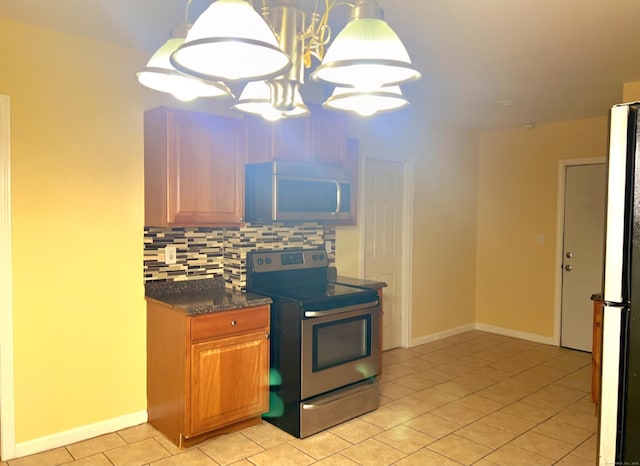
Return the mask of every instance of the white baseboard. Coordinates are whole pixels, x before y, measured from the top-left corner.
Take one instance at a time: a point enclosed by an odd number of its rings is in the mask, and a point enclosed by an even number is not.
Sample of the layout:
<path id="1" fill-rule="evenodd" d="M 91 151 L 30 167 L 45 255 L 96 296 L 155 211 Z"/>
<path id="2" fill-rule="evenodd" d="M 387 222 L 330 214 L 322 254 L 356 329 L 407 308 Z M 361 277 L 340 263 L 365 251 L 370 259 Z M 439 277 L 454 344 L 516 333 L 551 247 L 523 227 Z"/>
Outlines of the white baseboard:
<path id="1" fill-rule="evenodd" d="M 559 346 L 553 337 L 546 337 L 536 334 L 524 332 L 480 323 L 475 323 L 475 329 L 488 332 L 535 342 L 550 345 Z"/>
<path id="2" fill-rule="evenodd" d="M 101 435 L 114 432 L 122 429 L 134 426 L 147 422 L 148 418 L 147 411 L 145 410 L 88 425 L 78 427 L 62 432 L 16 444 L 15 453 L 17 458 L 37 453 L 67 445 L 92 438 Z"/>
<path id="3" fill-rule="evenodd" d="M 558 346 L 557 341 L 552 337 L 546 337 L 536 334 L 518 331 L 510 329 L 479 323 L 473 323 L 424 336 L 411 340 L 409 347 L 421 345 L 473 330 L 478 330 L 497 334 L 521 339 L 533 342 Z"/>
<path id="4" fill-rule="evenodd" d="M 412 339 L 410 343 L 410 347 L 416 346 L 428 343 L 449 337 L 458 334 L 474 330 L 476 328 L 474 324 L 469 324 L 462 326 L 435 333 L 414 339 Z"/>

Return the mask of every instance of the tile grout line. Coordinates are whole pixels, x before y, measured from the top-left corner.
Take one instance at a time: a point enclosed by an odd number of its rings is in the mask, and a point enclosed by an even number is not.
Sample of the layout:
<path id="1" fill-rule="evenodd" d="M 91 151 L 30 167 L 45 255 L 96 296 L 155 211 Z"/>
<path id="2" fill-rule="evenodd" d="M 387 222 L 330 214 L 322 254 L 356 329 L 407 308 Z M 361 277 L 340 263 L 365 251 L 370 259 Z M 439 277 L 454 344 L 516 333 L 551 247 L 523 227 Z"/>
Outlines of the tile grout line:
<path id="1" fill-rule="evenodd" d="M 499 411 L 513 404 L 518 402 L 522 402 L 528 404 L 524 399 L 549 387 L 556 384 L 560 380 L 565 378 L 587 367 L 589 363 L 587 363 L 570 371 L 546 384 L 535 391 L 529 394 L 515 400 L 503 406 L 497 410 L 487 414 L 481 418 L 475 420 L 467 424 L 462 426 L 458 429 L 450 433 L 437 440 L 440 440 L 459 431 L 467 426 L 476 422 L 480 422 L 485 417 L 489 415 Z M 570 403 L 567 407 L 563 408 L 559 411 L 554 414 L 535 424 L 529 429 L 517 435 L 512 439 L 504 444 L 500 447 L 496 449 L 484 456 L 477 460 L 479 461 L 485 458 L 503 446 L 512 442 L 518 438 L 523 436 L 529 432 L 533 432 L 536 427 L 546 422 L 556 416 L 564 409 L 571 405 Z M 553 366 L 544 365 L 546 364 L 554 359 L 558 358 L 560 356 L 556 356 L 539 362 L 519 372 L 514 374 L 507 378 L 508 379 L 523 373 L 531 369 L 539 367 L 548 367 L 557 369 L 562 370 L 562 368 L 557 368 Z M 497 381 L 481 389 L 468 393 L 461 397 L 456 400 L 446 403 L 441 406 L 445 406 L 454 403 L 459 400 L 467 396 L 474 395 L 479 396 L 486 399 L 492 401 L 496 401 L 484 397 L 477 392 L 498 384 L 501 381 Z M 514 355 L 509 358 L 516 357 L 520 354 L 532 350 L 531 348 L 535 348 L 535 345 L 530 348 L 525 350 L 518 353 Z M 565 456 L 570 454 L 584 442 L 582 442 L 571 449 Z M 544 434 L 536 432 L 537 434 L 542 435 L 550 439 L 555 440 L 561 441 L 567 443 L 559 439 L 555 439 Z M 466 353 L 463 357 L 470 357 L 474 358 L 472 354 Z M 474 441 L 469 439 L 465 439 L 478 445 L 485 446 Z M 402 364 L 402 360 L 399 361 L 394 364 Z M 433 369 L 437 370 L 438 366 L 434 366 Z M 483 367 L 491 367 L 491 364 L 488 365 Z M 436 414 L 431 414 L 438 417 L 441 417 Z M 448 457 L 450 459 L 456 461 L 454 458 Z M 551 461 L 559 461 L 563 458 L 559 458 L 561 459 Z M 435 408 L 427 413 L 432 411 L 439 408 Z M 536 406 L 531 405 L 533 409 Z M 493 346 L 501 346 L 499 344 Z M 531 453 L 537 454 L 535 451 Z M 530 421 L 535 422 L 528 419 L 525 419 Z M 512 432 L 505 431 L 505 432 L 512 433 Z M 565 387 L 571 389 L 571 387 Z M 434 390 L 438 390 L 436 387 Z M 405 396 L 411 396 L 410 394 Z M 579 399 L 584 398 L 583 396 Z M 504 431 L 503 429 L 497 428 Z M 523 450 L 530 451 L 525 449 Z M 486 349 L 490 347 L 484 348 Z M 517 415 L 514 417 L 518 417 Z"/>
<path id="2" fill-rule="evenodd" d="M 257 446 L 265 453 L 279 446 L 287 445 L 310 458 L 312 464 L 322 462 L 335 455 L 343 455 L 358 464 L 364 465 L 361 452 L 354 456 L 357 460 L 342 454 L 346 450 L 371 440 L 400 455 L 394 462 L 400 462 L 423 451 L 446 458 L 458 463 L 462 460 L 451 457 L 456 456 L 473 455 L 474 445 L 490 450 L 471 463 L 483 462 L 487 464 L 495 464 L 489 457 L 493 454 L 510 445 L 521 449 L 546 461 L 557 463 L 574 454 L 578 449 L 582 449 L 577 457 L 582 458 L 589 454 L 595 433 L 588 429 L 573 424 L 581 422 L 583 415 L 586 422 L 590 422 L 594 414 L 591 409 L 587 412 L 589 391 L 588 386 L 580 384 L 590 379 L 585 372 L 591 363 L 569 349 L 553 347 L 539 343 L 522 341 L 512 337 L 500 336 L 484 332 L 472 331 L 412 348 L 399 348 L 383 353 L 383 380 L 382 385 L 391 383 L 403 388 L 399 393 L 406 389 L 407 393 L 395 398 L 383 395 L 381 390 L 381 407 L 387 406 L 390 410 L 408 419 L 392 425 L 397 419 L 393 418 L 389 424 L 382 418 L 365 419 L 366 414 L 355 418 L 381 431 L 370 435 L 366 432 L 360 442 L 354 443 L 331 429 L 325 430 L 348 444 L 318 460 L 295 444 L 293 439 L 288 439 L 270 448 L 266 448 L 246 435 L 248 429 L 237 433 Z M 530 426 L 518 433 L 507 430 L 501 425 L 486 424 L 497 430 L 514 437 L 494 448 L 477 440 L 488 437 L 466 438 L 461 430 L 517 404 L 519 409 L 504 413 Z M 129 442 L 125 438 L 136 438 L 136 435 L 147 434 L 146 428 L 153 428 L 149 425 L 141 430 L 125 435 L 127 429 L 114 432 L 124 445 L 94 452 L 86 457 L 101 454 L 111 466 L 115 464 L 106 454 L 119 448 L 125 448 L 150 439 L 161 447 L 167 456 L 142 465 L 150 466 L 191 450 L 197 450 L 216 464 L 216 460 L 198 445 L 190 449 L 174 451 L 158 440 L 158 433 Z M 397 449 L 388 436 L 384 440 L 375 438 L 400 426 L 433 439 L 416 450 L 410 453 Z M 546 439 L 564 443 L 572 448 L 557 459 L 553 460 L 535 450 L 533 443 L 526 448 L 512 443 L 531 433 Z M 445 434 L 438 437 L 406 424 L 426 414 L 458 426 Z M 411 406 L 405 404 L 406 412 L 387 405 L 403 399 L 408 399 L 425 390 L 432 390 L 436 397 L 430 400 L 425 396 L 425 403 L 437 403 L 418 415 L 411 411 Z M 429 447 L 453 434 L 472 447 L 468 453 L 463 452 L 456 455 L 452 450 L 441 453 Z M 506 387 L 505 397 L 501 399 L 499 390 L 491 399 L 481 392 L 509 380 L 513 381 L 517 390 L 523 389 L 527 393 L 512 400 Z M 553 436 L 554 432 L 561 433 L 563 424 L 583 431 L 589 435 L 575 445 L 571 442 L 564 439 L 573 437 L 564 435 L 559 437 Z M 405 377 L 422 376 L 430 384 L 421 390 L 396 381 Z M 452 385 L 450 393 L 442 389 L 446 383 L 465 378 L 476 379 L 467 385 L 461 385 L 459 391 Z M 536 415 L 525 417 L 528 407 L 530 411 L 541 410 L 550 411 L 541 419 L 536 419 Z M 501 377 L 500 372 L 495 372 L 491 378 L 481 373 L 483 368 L 508 373 L 508 377 Z M 74 460 L 70 464 L 79 463 L 86 458 L 75 459 L 68 444 L 63 450 Z M 430 355 L 443 362 L 427 367 L 419 363 L 430 361 Z M 541 432 L 534 430 L 552 420 L 558 423 Z M 425 376 L 431 371 L 443 375 L 440 382 Z M 394 375 L 385 377 L 384 370 L 394 366 L 398 367 Z M 470 417 L 461 409 L 483 415 L 469 421 Z M 456 398 L 439 404 L 440 394 Z M 234 461 L 246 461 L 246 465 L 257 463 L 248 459 L 256 453 Z M 538 387 L 535 380 L 541 377 L 545 380 L 544 385 Z M 452 406 L 457 409 L 433 413 L 439 409 Z M 487 352 L 486 357 L 492 360 L 474 356 L 481 352 Z M 476 410 L 473 403 L 481 401 L 483 408 Z M 478 398 L 455 405 L 460 401 L 473 396 Z M 500 363 L 516 371 L 499 369 Z M 526 389 L 528 384 L 534 384 L 534 391 L 530 392 Z M 554 393 L 563 396 L 556 401 L 553 397 Z M 576 431 L 573 438 L 579 438 L 582 432 Z M 16 466 L 4 461 L 1 466 Z M 451 366 L 449 371 L 438 370 L 447 367 Z M 519 357 L 527 361 L 518 363 Z M 494 351 L 498 359 L 490 355 Z M 522 375 L 532 370 L 531 375 Z M 461 418 L 456 418 L 456 413 L 460 413 Z M 442 413 L 452 418 L 441 417 Z M 421 385 L 419 380 L 413 386 Z M 379 421 L 379 425 L 371 421 Z M 564 413 L 564 417 L 557 418 Z M 408 361 L 414 361 L 413 365 Z"/>

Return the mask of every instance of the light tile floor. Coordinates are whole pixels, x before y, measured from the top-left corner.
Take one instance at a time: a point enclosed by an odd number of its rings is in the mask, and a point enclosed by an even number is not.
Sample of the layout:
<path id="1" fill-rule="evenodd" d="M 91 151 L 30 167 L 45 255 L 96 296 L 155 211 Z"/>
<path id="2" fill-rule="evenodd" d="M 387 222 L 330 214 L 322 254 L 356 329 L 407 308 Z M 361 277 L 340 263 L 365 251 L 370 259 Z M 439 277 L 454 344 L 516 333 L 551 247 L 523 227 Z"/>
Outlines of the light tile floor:
<path id="1" fill-rule="evenodd" d="M 561 466 L 595 465 L 597 416 L 590 398 L 590 354 L 477 331 L 472 331 L 413 348 L 387 351 L 383 355 L 383 375 L 381 381 L 381 405 L 379 409 L 303 440 L 297 439 L 266 423 L 235 433 L 208 440 L 188 450 L 180 451 L 148 424 L 142 425 L 42 453 L 9 461 L 8 466 L 54 465 L 95 466 L 153 466 L 226 465 L 247 466 L 354 465 L 445 466 L 449 465 L 510 466 L 560 465 Z"/>

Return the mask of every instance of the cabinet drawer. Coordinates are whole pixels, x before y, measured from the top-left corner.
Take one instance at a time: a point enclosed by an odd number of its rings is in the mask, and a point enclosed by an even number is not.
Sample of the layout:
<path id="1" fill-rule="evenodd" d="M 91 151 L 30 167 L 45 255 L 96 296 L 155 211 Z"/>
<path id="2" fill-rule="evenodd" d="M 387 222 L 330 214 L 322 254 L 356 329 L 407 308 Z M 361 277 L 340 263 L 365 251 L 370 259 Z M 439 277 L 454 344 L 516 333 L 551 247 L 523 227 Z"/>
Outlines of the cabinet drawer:
<path id="1" fill-rule="evenodd" d="M 268 328 L 269 324 L 269 305 L 258 307 L 219 312 L 191 318 L 190 331 L 191 329 L 191 341 L 194 341 L 226 335 L 240 334 L 245 332 L 262 328 Z"/>

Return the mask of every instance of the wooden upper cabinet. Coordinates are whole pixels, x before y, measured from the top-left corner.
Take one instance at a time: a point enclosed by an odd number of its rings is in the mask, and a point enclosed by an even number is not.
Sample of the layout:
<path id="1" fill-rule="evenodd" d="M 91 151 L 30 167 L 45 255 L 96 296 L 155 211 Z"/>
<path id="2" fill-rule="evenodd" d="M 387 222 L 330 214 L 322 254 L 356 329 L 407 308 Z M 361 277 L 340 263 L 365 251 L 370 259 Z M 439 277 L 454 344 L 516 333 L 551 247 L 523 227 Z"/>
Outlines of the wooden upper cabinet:
<path id="1" fill-rule="evenodd" d="M 345 115 L 338 112 L 324 110 L 319 106 L 310 107 L 312 112 L 311 119 L 311 158 L 319 162 L 340 165 L 345 164 L 347 148 L 346 123 Z"/>
<path id="2" fill-rule="evenodd" d="M 144 125 L 145 151 L 145 226 L 195 226 L 232 225 L 241 223 L 243 211 L 243 176 L 244 154 L 243 120 L 161 107 L 146 112 Z"/>
<path id="3" fill-rule="evenodd" d="M 304 117 L 285 119 L 274 122 L 269 122 L 259 117 L 245 116 L 246 128 L 248 161 L 252 163 L 264 162 L 277 159 L 282 160 L 309 161 L 340 165 L 344 164 L 346 149 L 346 120 L 344 115 L 336 112 L 324 111 L 320 105 L 308 104 L 311 115 Z"/>

